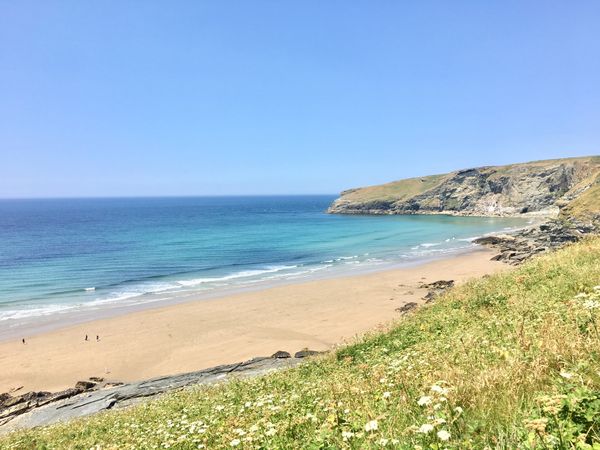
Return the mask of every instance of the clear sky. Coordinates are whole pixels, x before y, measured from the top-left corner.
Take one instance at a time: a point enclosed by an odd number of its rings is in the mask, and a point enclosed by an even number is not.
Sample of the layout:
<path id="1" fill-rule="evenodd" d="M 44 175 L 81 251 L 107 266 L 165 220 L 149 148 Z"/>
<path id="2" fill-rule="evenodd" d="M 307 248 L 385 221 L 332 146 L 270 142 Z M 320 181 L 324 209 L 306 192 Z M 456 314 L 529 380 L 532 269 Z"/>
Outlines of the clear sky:
<path id="1" fill-rule="evenodd" d="M 342 189 L 474 166 L 600 153 L 600 5 L 599 1 L 374 1 L 330 0 L 274 1 L 154 1 L 130 0 L 104 1 L 0 0 L 0 197 L 336 193 Z"/>

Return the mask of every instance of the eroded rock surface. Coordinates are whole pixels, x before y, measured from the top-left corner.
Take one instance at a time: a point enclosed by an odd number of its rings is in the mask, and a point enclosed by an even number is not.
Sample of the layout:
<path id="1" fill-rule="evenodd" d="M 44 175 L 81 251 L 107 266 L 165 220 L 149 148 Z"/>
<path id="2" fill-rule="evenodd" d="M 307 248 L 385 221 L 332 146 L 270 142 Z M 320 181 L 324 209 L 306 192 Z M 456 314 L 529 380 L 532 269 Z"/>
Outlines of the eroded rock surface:
<path id="1" fill-rule="evenodd" d="M 136 403 L 143 399 L 188 386 L 214 383 L 226 380 L 232 377 L 248 377 L 260 375 L 275 370 L 293 367 L 303 361 L 302 357 L 294 358 L 279 358 L 259 357 L 242 363 L 223 365 L 191 373 L 155 378 L 150 380 L 97 389 L 97 381 L 88 391 L 83 392 L 90 382 L 78 383 L 79 387 L 68 389 L 59 393 L 33 392 L 15 397 L 5 394 L 0 394 L 0 434 L 19 429 L 47 425 L 93 414 L 110 409 L 128 406 Z M 110 386 L 112 382 L 105 385 Z"/>
<path id="2" fill-rule="evenodd" d="M 517 216 L 522 214 L 556 216 L 561 208 L 577 198 L 593 185 L 600 171 L 600 157 L 587 157 L 542 161 L 505 166 L 483 167 L 456 171 L 447 174 L 401 180 L 383 185 L 346 190 L 329 208 L 329 213 L 352 214 L 439 214 L 493 216 Z"/>
<path id="3" fill-rule="evenodd" d="M 549 220 L 539 224 L 519 230 L 510 235 L 498 235 L 486 236 L 473 240 L 474 243 L 493 248 L 499 251 L 491 260 L 503 261 L 513 265 L 517 265 L 538 254 L 560 248 L 569 243 L 576 242 L 588 235 L 600 232 L 600 219 L 587 222 L 582 222 L 575 219 L 562 218 Z"/>

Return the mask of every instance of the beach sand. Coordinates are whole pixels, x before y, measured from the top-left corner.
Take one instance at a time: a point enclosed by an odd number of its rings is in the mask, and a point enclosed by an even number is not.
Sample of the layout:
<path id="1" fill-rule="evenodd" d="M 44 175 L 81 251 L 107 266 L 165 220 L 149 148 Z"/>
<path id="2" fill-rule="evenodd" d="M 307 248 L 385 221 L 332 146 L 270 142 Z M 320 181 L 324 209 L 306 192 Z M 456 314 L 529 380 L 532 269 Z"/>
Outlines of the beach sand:
<path id="1" fill-rule="evenodd" d="M 96 376 L 113 381 L 134 381 L 165 375 L 193 371 L 221 364 L 238 362 L 257 356 L 268 356 L 281 349 L 293 353 L 304 348 L 326 350 L 400 317 L 395 309 L 410 301 L 421 303 L 426 290 L 417 288 L 420 283 L 452 279 L 457 282 L 506 269 L 504 264 L 490 261 L 491 251 L 480 249 L 472 252 L 411 267 L 367 274 L 304 282 L 207 300 L 195 301 L 129 313 L 121 316 L 89 322 L 26 338 L 26 345 L 17 340 L 0 343 L 0 393 L 23 386 L 18 393 L 34 390 L 56 391 L 74 386 L 77 381 Z M 87 333 L 89 341 L 83 340 Z"/>

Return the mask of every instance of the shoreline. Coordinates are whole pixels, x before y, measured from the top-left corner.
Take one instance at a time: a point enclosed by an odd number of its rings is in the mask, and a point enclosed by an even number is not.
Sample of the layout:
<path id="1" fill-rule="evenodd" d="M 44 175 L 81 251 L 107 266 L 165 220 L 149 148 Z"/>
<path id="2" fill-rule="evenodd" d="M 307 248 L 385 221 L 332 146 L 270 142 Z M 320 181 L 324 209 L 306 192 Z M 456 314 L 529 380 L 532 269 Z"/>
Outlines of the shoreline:
<path id="1" fill-rule="evenodd" d="M 293 353 L 304 348 L 327 350 L 401 317 L 395 309 L 409 302 L 424 303 L 422 297 L 427 291 L 418 284 L 450 278 L 458 282 L 506 269 L 506 264 L 490 261 L 493 251 L 479 247 L 466 252 L 398 268 L 320 279 L 313 279 L 253 290 L 159 306 L 150 304 L 150 308 L 76 324 L 28 337 L 26 346 L 19 341 L 0 341 L 0 362 L 3 374 L 0 378 L 0 393 L 23 386 L 18 393 L 36 390 L 57 391 L 74 385 L 77 381 L 96 376 L 112 381 L 126 382 L 198 370 L 208 367 L 249 359 L 258 355 L 269 355 L 279 350 Z M 83 340 L 87 333 L 89 341 Z"/>
<path id="2" fill-rule="evenodd" d="M 452 258 L 481 250 L 482 246 L 472 245 L 468 247 L 457 248 L 408 259 L 404 261 L 388 261 L 367 265 L 362 265 L 339 266 L 321 271 L 315 271 L 308 275 L 289 278 L 285 277 L 269 280 L 262 280 L 257 283 L 234 285 L 208 290 L 194 290 L 175 293 L 171 296 L 167 293 L 145 294 L 147 296 L 157 295 L 159 298 L 133 303 L 107 302 L 102 306 L 93 309 L 84 304 L 82 308 L 64 311 L 58 311 L 52 314 L 26 317 L 14 324 L 5 324 L 4 329 L 0 329 L 0 344 L 8 341 L 26 339 L 74 325 L 92 322 L 99 320 L 112 318 L 143 311 L 193 302 L 218 299 L 240 294 L 262 291 L 277 287 L 300 284 L 332 279 L 365 275 L 392 270 L 397 270 L 415 267 L 435 261 Z M 503 230 L 490 234 L 513 233 L 528 226 L 511 229 L 507 231 Z"/>

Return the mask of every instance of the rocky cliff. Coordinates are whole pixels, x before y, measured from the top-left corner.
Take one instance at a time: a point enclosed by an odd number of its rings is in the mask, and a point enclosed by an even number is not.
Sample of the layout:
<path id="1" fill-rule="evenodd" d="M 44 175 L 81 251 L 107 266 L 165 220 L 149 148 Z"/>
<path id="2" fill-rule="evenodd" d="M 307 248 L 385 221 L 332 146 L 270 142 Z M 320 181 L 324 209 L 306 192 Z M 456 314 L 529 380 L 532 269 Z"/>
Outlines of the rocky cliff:
<path id="1" fill-rule="evenodd" d="M 456 171 L 447 174 L 407 179 L 377 186 L 346 190 L 330 207 L 327 212 L 345 214 L 441 214 L 491 216 L 538 215 L 555 216 L 583 196 L 587 197 L 585 204 L 595 208 L 597 201 L 589 198 L 591 192 L 596 190 L 600 179 L 600 156 L 540 161 L 504 166 L 482 167 Z"/>

